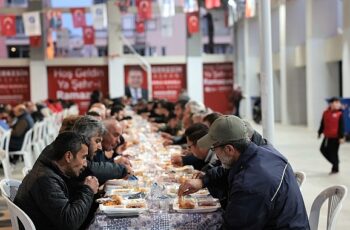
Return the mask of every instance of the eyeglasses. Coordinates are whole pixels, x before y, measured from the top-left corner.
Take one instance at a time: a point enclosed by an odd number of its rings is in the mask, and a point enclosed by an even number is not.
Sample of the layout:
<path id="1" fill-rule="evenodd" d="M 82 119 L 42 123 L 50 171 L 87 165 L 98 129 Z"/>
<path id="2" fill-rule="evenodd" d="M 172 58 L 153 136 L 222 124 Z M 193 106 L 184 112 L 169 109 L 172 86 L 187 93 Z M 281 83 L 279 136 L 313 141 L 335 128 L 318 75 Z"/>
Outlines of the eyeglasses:
<path id="1" fill-rule="evenodd" d="M 227 145 L 227 143 L 223 143 L 225 144 L 221 144 L 214 146 L 214 145 L 209 149 L 214 152 L 215 152 L 215 149 L 219 147 L 222 147 Z"/>

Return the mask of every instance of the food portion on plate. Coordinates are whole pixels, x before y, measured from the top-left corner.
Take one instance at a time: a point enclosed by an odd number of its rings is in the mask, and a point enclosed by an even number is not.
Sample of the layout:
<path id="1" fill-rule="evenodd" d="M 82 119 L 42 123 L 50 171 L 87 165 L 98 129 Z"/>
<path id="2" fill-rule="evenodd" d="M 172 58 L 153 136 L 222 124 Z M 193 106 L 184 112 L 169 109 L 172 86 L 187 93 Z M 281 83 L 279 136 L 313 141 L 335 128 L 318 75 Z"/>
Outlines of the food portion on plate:
<path id="1" fill-rule="evenodd" d="M 180 198 L 174 200 L 173 204 L 173 208 L 176 212 L 187 213 L 200 213 L 213 212 L 217 210 L 221 207 L 217 200 L 213 198 L 209 199 L 201 199 L 199 200 L 194 198 L 182 197 L 178 197 Z"/>
<path id="2" fill-rule="evenodd" d="M 196 201 L 193 199 L 189 199 L 182 197 L 184 196 L 179 196 L 178 199 L 178 205 L 180 209 L 194 209 L 196 206 Z"/>

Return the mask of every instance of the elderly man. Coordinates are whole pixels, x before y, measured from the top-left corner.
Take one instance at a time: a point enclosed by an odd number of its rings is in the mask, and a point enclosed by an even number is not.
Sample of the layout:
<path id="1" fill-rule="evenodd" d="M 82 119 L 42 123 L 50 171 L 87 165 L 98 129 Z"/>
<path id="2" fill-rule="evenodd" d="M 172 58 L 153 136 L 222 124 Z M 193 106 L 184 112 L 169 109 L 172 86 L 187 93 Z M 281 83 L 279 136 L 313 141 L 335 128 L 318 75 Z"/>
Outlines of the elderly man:
<path id="1" fill-rule="evenodd" d="M 103 123 L 107 131 L 103 134 L 102 147 L 102 149 L 99 149 L 94 157 L 94 161 L 99 162 L 113 162 L 129 166 L 131 166 L 131 164 L 129 160 L 125 157 L 121 156 L 120 154 L 116 152 L 116 149 L 121 142 L 122 135 L 123 131 L 123 129 L 121 125 L 117 120 L 113 119 L 110 119 L 103 121 Z"/>
<path id="2" fill-rule="evenodd" d="M 143 73 L 141 68 L 135 67 L 136 68 L 131 68 L 128 73 L 127 81 L 127 85 L 125 88 L 125 95 L 129 98 L 131 98 L 132 102 L 133 105 L 137 104 L 137 103 L 139 99 L 143 99 L 148 100 L 148 93 L 147 89 L 142 88 L 143 80 Z"/>
<path id="3" fill-rule="evenodd" d="M 90 176 L 86 177 L 81 184 L 72 186 L 71 179 L 79 176 L 87 165 L 88 147 L 87 141 L 80 135 L 73 132 L 62 132 L 55 140 L 52 145 L 54 151 L 38 160 L 34 167 L 24 179 L 13 202 L 17 205 L 30 217 L 37 229 L 78 229 L 83 223 L 87 217 L 93 202 L 93 196 L 97 193 L 99 185 L 96 177 Z"/>
<path id="4" fill-rule="evenodd" d="M 211 147 L 218 157 L 224 167 L 228 169 L 228 173 L 224 173 L 222 167 L 217 167 L 210 170 L 200 179 L 195 179 L 189 180 L 180 186 L 179 191 L 179 196 L 186 195 L 197 191 L 203 187 L 210 187 L 219 190 L 218 194 L 228 194 L 228 199 L 223 216 L 224 221 L 223 228 L 226 229 L 309 229 L 308 217 L 305 208 L 303 199 L 292 169 L 285 157 L 272 147 L 267 146 L 260 147 L 251 142 L 248 137 L 247 127 L 241 119 L 232 115 L 230 116 L 222 116 L 215 121 L 210 128 L 208 134 L 198 140 L 198 145 L 203 148 Z"/>

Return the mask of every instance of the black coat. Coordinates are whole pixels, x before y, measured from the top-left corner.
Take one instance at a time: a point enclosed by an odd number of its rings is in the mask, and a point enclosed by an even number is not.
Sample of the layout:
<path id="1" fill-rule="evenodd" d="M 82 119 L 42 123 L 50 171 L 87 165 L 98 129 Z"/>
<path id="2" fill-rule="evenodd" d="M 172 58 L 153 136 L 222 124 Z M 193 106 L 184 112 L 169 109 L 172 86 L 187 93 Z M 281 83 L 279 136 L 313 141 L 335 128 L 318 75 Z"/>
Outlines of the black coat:
<path id="1" fill-rule="evenodd" d="M 42 156 L 36 163 L 32 170 L 30 172 L 24 179 L 18 190 L 14 203 L 17 205 L 30 217 L 37 229 L 63 229 L 67 230 L 74 229 L 78 229 L 86 219 L 90 210 L 93 200 L 94 194 L 90 187 L 81 183 L 79 184 L 75 184 L 76 182 L 62 173 L 57 166 L 47 157 Z"/>
<path id="2" fill-rule="evenodd" d="M 230 169 L 226 170 L 220 166 L 212 169 L 207 172 L 203 179 L 203 183 L 222 200 L 223 196 L 227 196 L 227 203 L 223 217 L 224 219 L 223 229 L 249 229 L 253 230 L 258 229 L 282 229 L 305 230 L 310 229 L 307 215 L 303 199 L 292 169 L 288 162 L 279 152 L 269 145 L 262 147 L 257 146 L 252 142 L 246 151 L 241 154 L 238 160 Z"/>

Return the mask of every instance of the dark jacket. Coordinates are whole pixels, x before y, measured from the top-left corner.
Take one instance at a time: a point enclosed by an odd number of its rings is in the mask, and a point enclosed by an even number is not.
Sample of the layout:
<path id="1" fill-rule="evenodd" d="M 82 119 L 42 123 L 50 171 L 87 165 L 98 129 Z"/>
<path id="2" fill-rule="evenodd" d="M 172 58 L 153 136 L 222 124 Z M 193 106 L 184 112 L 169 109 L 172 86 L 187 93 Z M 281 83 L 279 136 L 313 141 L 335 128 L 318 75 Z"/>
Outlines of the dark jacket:
<path id="1" fill-rule="evenodd" d="M 87 160 L 87 167 L 83 172 L 80 177 L 80 180 L 84 179 L 87 176 L 95 176 L 98 180 L 100 185 L 104 184 L 107 180 L 114 179 L 119 179 L 123 178 L 127 175 L 127 171 L 125 167 L 123 165 L 110 162 L 97 162 Z M 43 151 L 39 157 L 39 158 L 35 164 L 43 157 L 48 156 L 52 153 L 53 149 L 52 145 L 48 145 Z"/>
<path id="2" fill-rule="evenodd" d="M 303 199 L 292 169 L 287 160 L 276 150 L 271 146 L 267 145 L 263 147 L 258 147 L 252 142 L 244 153 L 243 152 L 236 163 L 228 170 L 218 167 L 209 170 L 203 179 L 204 185 L 216 189 L 212 186 L 223 184 L 219 189 L 226 188 L 226 193 L 228 197 L 227 205 L 223 216 L 224 220 L 223 229 L 294 229 L 302 230 L 309 229 L 309 223 Z M 217 193 L 223 195 L 222 190 Z"/>
<path id="3" fill-rule="evenodd" d="M 17 122 L 15 124 L 12 128 L 11 136 L 10 140 L 9 149 L 11 151 L 17 151 L 21 149 L 24 139 L 26 132 L 34 126 L 34 122 L 30 114 L 26 112 L 25 112 L 17 118 Z"/>
<path id="4" fill-rule="evenodd" d="M 74 183 L 72 179 L 64 175 L 54 163 L 47 157 L 41 157 L 30 172 L 24 179 L 18 190 L 14 203 L 17 205 L 30 217 L 37 229 L 41 229 L 45 230 L 50 229 L 78 229 L 83 223 L 87 217 L 93 202 L 94 193 L 87 185 L 79 184 L 71 184 Z"/>
<path id="5" fill-rule="evenodd" d="M 143 99 L 148 100 L 148 91 L 149 90 L 145 89 L 142 88 L 141 90 L 142 98 L 136 98 L 139 99 Z M 132 98 L 132 96 L 131 91 L 129 86 L 125 87 L 125 95 L 130 98 Z"/>

